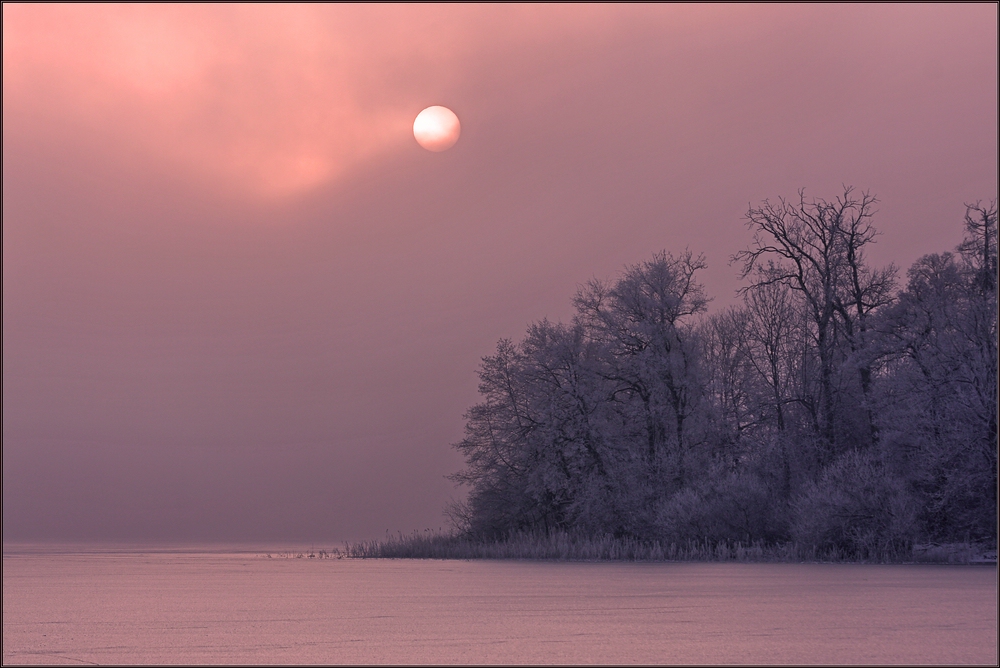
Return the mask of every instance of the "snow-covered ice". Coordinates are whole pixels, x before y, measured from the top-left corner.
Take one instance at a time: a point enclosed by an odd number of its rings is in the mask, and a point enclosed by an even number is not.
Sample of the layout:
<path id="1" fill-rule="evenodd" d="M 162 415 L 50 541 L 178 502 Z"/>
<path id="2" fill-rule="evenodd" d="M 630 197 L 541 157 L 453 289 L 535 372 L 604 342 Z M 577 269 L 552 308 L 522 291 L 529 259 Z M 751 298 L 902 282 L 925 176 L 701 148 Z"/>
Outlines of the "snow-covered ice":
<path id="1" fill-rule="evenodd" d="M 995 663 L 997 659 L 997 570 L 986 566 L 803 564 L 688 564 L 299 559 L 266 558 L 263 553 L 150 551 L 138 552 L 22 550 L 6 545 L 3 560 L 3 663 L 825 663 Z"/>

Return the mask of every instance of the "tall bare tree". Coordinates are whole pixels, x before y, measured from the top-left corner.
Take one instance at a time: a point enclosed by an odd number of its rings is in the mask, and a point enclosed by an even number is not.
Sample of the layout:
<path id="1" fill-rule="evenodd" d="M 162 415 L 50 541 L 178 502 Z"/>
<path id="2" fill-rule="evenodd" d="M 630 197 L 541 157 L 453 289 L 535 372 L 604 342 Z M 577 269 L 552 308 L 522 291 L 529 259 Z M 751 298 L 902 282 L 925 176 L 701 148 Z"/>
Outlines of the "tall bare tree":
<path id="1" fill-rule="evenodd" d="M 780 198 L 776 204 L 766 199 L 760 207 L 751 207 L 746 215 L 747 225 L 755 233 L 751 247 L 733 256 L 733 261 L 742 263 L 742 278 L 753 277 L 745 292 L 774 284 L 786 286 L 798 295 L 811 323 L 820 369 L 820 432 L 830 456 L 836 448 L 838 423 L 836 412 L 835 375 L 839 338 L 848 342 L 866 407 L 871 382 L 871 362 L 866 355 L 870 313 L 891 301 L 895 267 L 874 270 L 866 262 L 865 249 L 877 236 L 872 220 L 877 199 L 867 191 L 856 195 L 852 187 L 845 187 L 843 194 L 831 201 L 820 198 L 808 200 L 800 189 L 797 203 Z M 874 421 L 869 413 L 869 441 L 875 438 Z"/>

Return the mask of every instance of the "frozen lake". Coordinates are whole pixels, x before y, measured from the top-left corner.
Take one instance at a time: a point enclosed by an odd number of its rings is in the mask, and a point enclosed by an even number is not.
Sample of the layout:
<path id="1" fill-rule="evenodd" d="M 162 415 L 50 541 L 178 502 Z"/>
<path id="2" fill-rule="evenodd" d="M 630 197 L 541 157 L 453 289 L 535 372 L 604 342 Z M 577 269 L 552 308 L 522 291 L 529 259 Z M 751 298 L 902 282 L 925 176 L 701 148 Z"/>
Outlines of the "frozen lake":
<path id="1" fill-rule="evenodd" d="M 3 663 L 634 663 L 897 663 L 997 663 L 997 569 L 985 566 L 765 564 L 663 564 L 301 559 L 268 559 L 259 553 L 44 551 L 5 546 L 3 558 Z"/>

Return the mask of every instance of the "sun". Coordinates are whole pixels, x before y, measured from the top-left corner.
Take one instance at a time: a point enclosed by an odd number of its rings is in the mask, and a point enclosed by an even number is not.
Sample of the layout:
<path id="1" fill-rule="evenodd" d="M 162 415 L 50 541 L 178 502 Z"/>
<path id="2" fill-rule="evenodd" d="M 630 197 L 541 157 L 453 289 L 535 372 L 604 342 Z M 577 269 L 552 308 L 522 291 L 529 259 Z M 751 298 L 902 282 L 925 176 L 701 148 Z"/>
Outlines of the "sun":
<path id="1" fill-rule="evenodd" d="M 458 141 L 461 131 L 461 126 L 457 115 L 448 108 L 441 106 L 432 106 L 425 109 L 418 114 L 413 125 L 413 133 L 416 140 L 423 148 L 433 152 L 442 152 L 452 147 Z"/>

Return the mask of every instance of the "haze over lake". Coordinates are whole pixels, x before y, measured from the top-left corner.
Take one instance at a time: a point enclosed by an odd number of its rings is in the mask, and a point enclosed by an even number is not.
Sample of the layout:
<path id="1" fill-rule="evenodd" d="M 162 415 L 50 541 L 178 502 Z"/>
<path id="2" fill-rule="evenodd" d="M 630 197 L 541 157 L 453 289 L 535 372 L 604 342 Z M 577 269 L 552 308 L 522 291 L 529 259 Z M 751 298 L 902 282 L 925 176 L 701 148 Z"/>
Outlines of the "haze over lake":
<path id="1" fill-rule="evenodd" d="M 905 270 L 924 254 L 951 251 L 962 239 L 965 204 L 997 197 L 997 10 L 994 4 L 856 5 L 77 5 L 3 4 L 3 539 L 10 541 L 343 541 L 440 527 L 442 506 L 466 495 L 445 477 L 462 469 L 463 413 L 478 402 L 476 369 L 502 338 L 520 339 L 528 323 L 570 321 L 576 288 L 593 278 L 609 280 L 658 252 L 705 254 L 697 275 L 714 313 L 738 302 L 740 264 L 728 260 L 753 242 L 743 216 L 766 199 L 841 196 L 844 184 L 877 195 L 878 241 L 865 250 L 871 268 L 899 267 L 898 290 L 906 289 Z M 445 105 L 461 118 L 461 140 L 446 152 L 428 153 L 413 138 L 414 117 L 430 105 Z M 786 396 L 790 424 L 812 397 Z"/>
<path id="2" fill-rule="evenodd" d="M 3 663 L 695 663 L 924 664 L 995 663 L 997 659 L 997 573 L 995 567 L 910 565 L 674 563 L 583 563 L 279 558 L 264 552 L 88 551 L 7 547 L 3 559 Z"/>

